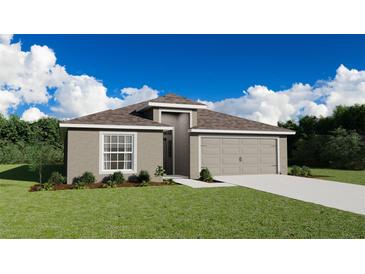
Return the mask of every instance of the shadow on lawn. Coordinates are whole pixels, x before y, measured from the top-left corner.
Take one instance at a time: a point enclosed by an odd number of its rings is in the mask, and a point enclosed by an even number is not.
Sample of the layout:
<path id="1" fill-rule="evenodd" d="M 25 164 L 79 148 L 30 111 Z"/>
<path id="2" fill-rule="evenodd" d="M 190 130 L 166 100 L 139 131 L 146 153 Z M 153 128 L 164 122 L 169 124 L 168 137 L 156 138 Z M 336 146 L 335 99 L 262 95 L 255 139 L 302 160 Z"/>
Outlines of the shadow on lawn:
<path id="1" fill-rule="evenodd" d="M 23 181 L 32 181 L 39 182 L 38 171 L 31 170 L 28 165 L 22 165 L 0 172 L 0 179 L 10 180 Z M 57 171 L 63 174 L 63 165 L 49 165 L 45 166 L 42 174 L 44 182 L 48 180 L 49 177 L 53 171 Z"/>

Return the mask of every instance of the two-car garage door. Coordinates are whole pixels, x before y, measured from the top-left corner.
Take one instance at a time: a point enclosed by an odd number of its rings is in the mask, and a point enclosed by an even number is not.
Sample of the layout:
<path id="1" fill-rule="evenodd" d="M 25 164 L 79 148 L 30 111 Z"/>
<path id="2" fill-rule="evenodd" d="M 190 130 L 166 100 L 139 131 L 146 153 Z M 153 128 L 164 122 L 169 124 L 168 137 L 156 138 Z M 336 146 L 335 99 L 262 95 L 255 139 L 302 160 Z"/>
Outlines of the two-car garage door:
<path id="1" fill-rule="evenodd" d="M 212 137 L 201 137 L 201 167 L 208 167 L 211 172 L 215 175 L 228 175 L 251 174 L 271 174 L 278 173 L 278 147 L 276 138 L 246 138 Z"/>

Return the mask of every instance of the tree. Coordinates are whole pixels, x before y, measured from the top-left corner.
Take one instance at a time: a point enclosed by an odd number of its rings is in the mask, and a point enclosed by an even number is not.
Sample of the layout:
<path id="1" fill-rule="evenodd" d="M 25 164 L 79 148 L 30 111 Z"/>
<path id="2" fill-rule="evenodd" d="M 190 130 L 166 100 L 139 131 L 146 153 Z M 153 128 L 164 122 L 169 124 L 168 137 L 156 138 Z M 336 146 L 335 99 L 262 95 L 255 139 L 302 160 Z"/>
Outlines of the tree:
<path id="1" fill-rule="evenodd" d="M 330 136 L 328 141 L 324 146 L 321 153 L 321 158 L 330 166 L 334 168 L 359 169 L 365 168 L 365 146 L 362 140 L 360 135 L 354 131 L 349 131 L 342 128 L 339 128 L 334 131 L 332 136 Z"/>
<path id="2" fill-rule="evenodd" d="M 26 151 L 27 157 L 28 162 L 32 170 L 38 171 L 39 177 L 39 181 L 42 185 L 42 175 L 44 166 L 52 164 L 61 163 L 63 159 L 63 155 L 62 150 L 46 143 L 40 142 L 27 147 L 27 153 Z"/>

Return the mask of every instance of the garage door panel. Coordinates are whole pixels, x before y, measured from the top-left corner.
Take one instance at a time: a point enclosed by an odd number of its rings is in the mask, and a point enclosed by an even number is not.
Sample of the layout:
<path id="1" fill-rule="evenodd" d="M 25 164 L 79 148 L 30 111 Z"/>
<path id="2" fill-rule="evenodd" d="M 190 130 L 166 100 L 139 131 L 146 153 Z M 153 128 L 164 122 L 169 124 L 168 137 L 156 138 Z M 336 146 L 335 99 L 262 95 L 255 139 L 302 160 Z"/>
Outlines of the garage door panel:
<path id="1" fill-rule="evenodd" d="M 257 165 L 245 165 L 243 169 L 243 173 L 246 174 L 256 174 L 260 173 L 259 166 Z"/>
<path id="2" fill-rule="evenodd" d="M 246 165 L 246 164 L 249 165 L 258 165 L 260 161 L 260 159 L 257 155 L 253 155 L 250 157 L 243 157 L 243 164 Z"/>
<path id="3" fill-rule="evenodd" d="M 231 155 L 231 154 L 235 155 L 239 155 L 240 153 L 240 151 L 237 146 L 233 146 L 229 145 L 231 146 L 222 146 L 222 155 L 228 154 Z"/>
<path id="4" fill-rule="evenodd" d="M 276 140 L 274 139 L 260 139 L 260 144 L 263 145 L 276 145 Z"/>
<path id="5" fill-rule="evenodd" d="M 241 168 L 237 165 L 238 166 L 222 166 L 222 175 L 237 175 L 242 174 Z"/>
<path id="6" fill-rule="evenodd" d="M 261 172 L 259 173 L 266 174 L 272 174 L 277 173 L 277 166 L 275 165 L 271 166 L 262 166 L 261 168 Z"/>
<path id="7" fill-rule="evenodd" d="M 222 165 L 228 165 L 226 164 L 236 165 L 240 165 L 239 158 L 238 156 L 234 155 L 222 155 L 221 161 Z"/>
<path id="8" fill-rule="evenodd" d="M 247 139 L 243 138 L 242 140 L 241 138 L 241 143 L 244 145 L 257 145 L 258 143 L 258 139 Z"/>
<path id="9" fill-rule="evenodd" d="M 218 147 L 202 146 L 201 150 L 203 154 L 207 155 L 211 154 L 209 155 L 215 155 L 219 154 L 220 150 L 220 148 Z"/>
<path id="10" fill-rule="evenodd" d="M 222 139 L 222 144 L 223 146 L 228 145 L 232 145 L 236 146 L 240 145 L 240 139 L 234 138 L 225 138 L 227 139 Z"/>
<path id="11" fill-rule="evenodd" d="M 203 138 L 202 143 L 203 145 L 216 146 L 220 146 L 220 141 L 221 143 L 220 139 L 214 138 Z"/>

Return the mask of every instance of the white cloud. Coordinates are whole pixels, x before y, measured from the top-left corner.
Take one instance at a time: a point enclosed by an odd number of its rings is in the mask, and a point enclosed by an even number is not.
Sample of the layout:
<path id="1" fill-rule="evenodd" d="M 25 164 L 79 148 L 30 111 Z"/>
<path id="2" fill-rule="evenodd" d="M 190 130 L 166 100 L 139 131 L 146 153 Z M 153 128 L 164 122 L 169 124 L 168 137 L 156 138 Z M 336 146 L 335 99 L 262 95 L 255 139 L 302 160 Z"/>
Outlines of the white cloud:
<path id="1" fill-rule="evenodd" d="M 142 88 L 135 88 L 127 87 L 129 88 L 124 88 L 120 91 L 123 96 L 123 102 L 122 104 L 123 106 L 132 104 L 144 101 L 153 99 L 158 97 L 159 91 L 153 89 L 146 85 L 143 85 Z"/>
<path id="2" fill-rule="evenodd" d="M 2 44 L 9 45 L 12 39 L 13 35 L 11 34 L 0 34 L 0 44 Z"/>
<path id="3" fill-rule="evenodd" d="M 0 99 L 0 111 L 6 115 L 10 108 L 15 108 L 19 103 L 32 104 L 47 104 L 50 98 L 54 97 L 56 104 L 50 109 L 63 118 L 69 118 L 86 115 L 92 113 L 127 105 L 158 97 L 158 91 L 151 88 L 145 85 L 141 88 L 125 88 L 120 91 L 123 98 L 109 97 L 107 94 L 107 90 L 102 83 L 93 77 L 86 75 L 74 75 L 68 74 L 65 68 L 57 64 L 57 60 L 54 51 L 46 46 L 33 45 L 28 52 L 22 50 L 20 42 L 11 44 L 12 36 L 6 35 L 0 36 L 0 87 L 2 93 Z M 53 95 L 48 92 L 52 87 L 56 90 Z"/>
<path id="4" fill-rule="evenodd" d="M 39 120 L 41 118 L 46 117 L 48 116 L 37 108 L 36 107 L 32 107 L 23 112 L 21 119 L 25 121 L 32 122 Z"/>
<path id="5" fill-rule="evenodd" d="M 19 98 L 11 92 L 10 92 L 6 90 L 1 90 L 1 87 L 0 89 L 0 114 L 7 116 L 9 108 L 16 108 L 19 103 Z"/>
<path id="6" fill-rule="evenodd" d="M 107 90 L 102 83 L 98 81 L 94 78 L 86 75 L 76 76 L 69 75 L 66 81 L 60 85 L 55 93 L 55 99 L 58 103 L 57 107 L 52 107 L 51 110 L 62 115 L 65 118 L 81 116 L 105 110 L 122 106 L 122 100 L 118 98 L 107 97 Z"/>
<path id="7" fill-rule="evenodd" d="M 301 83 L 295 84 L 289 89 L 285 90 L 274 91 L 265 86 L 257 86 L 249 87 L 239 98 L 231 98 L 216 102 L 201 101 L 207 104 L 209 108 L 219 111 L 251 119 L 270 124 L 276 125 L 278 121 L 286 121 L 289 119 L 296 119 L 302 115 L 327 116 L 331 114 L 337 105 L 352 105 L 356 103 L 365 104 L 365 71 L 351 70 L 347 69 L 343 64 L 337 69 L 335 79 L 324 81 L 319 81 L 316 86 Z"/>

